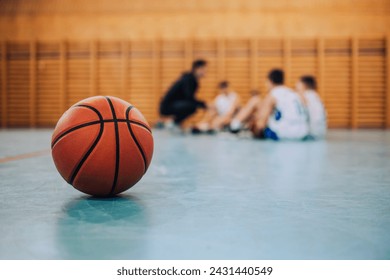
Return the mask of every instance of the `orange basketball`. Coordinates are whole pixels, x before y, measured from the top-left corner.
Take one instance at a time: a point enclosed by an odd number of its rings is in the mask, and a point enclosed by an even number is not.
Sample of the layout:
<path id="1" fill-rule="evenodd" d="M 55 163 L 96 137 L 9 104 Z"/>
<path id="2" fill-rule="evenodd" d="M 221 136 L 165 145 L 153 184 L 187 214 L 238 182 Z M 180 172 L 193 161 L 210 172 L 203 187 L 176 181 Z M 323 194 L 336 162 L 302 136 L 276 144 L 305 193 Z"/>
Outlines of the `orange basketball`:
<path id="1" fill-rule="evenodd" d="M 141 113 L 129 103 L 115 97 L 96 96 L 82 100 L 66 111 L 59 120 L 52 136 L 52 156 L 57 169 L 63 178 L 76 189 L 87 194 L 98 196 L 112 196 L 127 190 L 139 181 L 145 173 L 151 161 L 153 153 L 153 139 L 150 127 Z"/>

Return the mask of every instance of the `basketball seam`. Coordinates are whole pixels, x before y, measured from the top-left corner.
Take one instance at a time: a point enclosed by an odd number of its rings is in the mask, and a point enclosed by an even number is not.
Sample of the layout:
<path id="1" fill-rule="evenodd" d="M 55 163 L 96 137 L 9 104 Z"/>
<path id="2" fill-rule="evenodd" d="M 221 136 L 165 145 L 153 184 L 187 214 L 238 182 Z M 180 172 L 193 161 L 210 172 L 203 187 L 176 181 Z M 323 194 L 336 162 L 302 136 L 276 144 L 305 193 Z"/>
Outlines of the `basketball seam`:
<path id="1" fill-rule="evenodd" d="M 53 148 L 58 141 L 66 135 L 74 131 L 82 128 L 85 127 L 100 123 L 100 121 L 91 121 L 93 122 L 89 122 L 79 125 L 78 125 L 69 129 L 57 136 L 53 142 L 52 143 L 51 148 Z"/>
<path id="2" fill-rule="evenodd" d="M 140 152 L 143 159 L 144 165 L 144 174 L 146 173 L 147 169 L 147 162 L 145 154 L 134 133 L 131 127 L 131 125 L 129 121 L 129 115 L 130 111 L 134 108 L 133 106 L 129 106 L 126 111 L 126 120 L 128 120 L 126 123 L 131 136 L 136 144 Z"/>
<path id="3" fill-rule="evenodd" d="M 149 124 L 146 124 L 142 122 L 137 121 L 129 120 L 130 122 L 134 122 L 134 123 L 144 127 L 145 129 L 149 130 L 150 133 L 151 131 L 151 130 L 148 125 Z M 76 105 L 71 106 L 73 107 L 77 107 L 84 106 L 84 104 L 78 104 Z M 121 121 L 123 122 L 127 119 L 117 119 L 117 121 L 121 122 Z M 104 120 L 103 118 L 103 121 L 108 121 L 112 122 L 115 121 L 111 119 L 107 120 Z M 88 106 L 92 107 L 93 106 L 87 105 Z"/>
<path id="4" fill-rule="evenodd" d="M 100 140 L 104 130 L 104 123 L 102 120 L 102 116 L 99 111 L 95 108 L 91 106 L 87 105 L 77 105 L 79 106 L 87 108 L 93 111 L 98 115 L 100 122 L 100 129 L 98 135 L 93 143 L 86 153 L 79 162 L 76 166 L 71 175 L 69 183 L 72 185 L 78 173 L 85 162 L 94 149 L 97 145 Z"/>
<path id="5" fill-rule="evenodd" d="M 114 122 L 114 120 L 110 119 L 109 120 L 95 121 L 93 121 L 76 126 L 69 129 L 63 132 L 58 136 L 55 139 L 52 143 L 51 148 L 53 149 L 54 147 L 58 142 L 60 140 L 65 136 L 70 133 L 75 131 L 79 129 L 94 125 L 99 124 L 102 122 L 104 123 L 109 122 Z M 151 131 L 148 127 L 141 123 L 136 121 L 123 119 L 117 119 L 117 122 L 129 122 L 133 124 L 141 127 L 151 132 Z"/>
<path id="6" fill-rule="evenodd" d="M 114 193 L 116 186 L 118 178 L 119 169 L 120 159 L 120 148 L 119 131 L 118 124 L 116 116 L 115 109 L 109 97 L 105 97 L 107 101 L 109 104 L 112 114 L 114 122 L 115 132 L 116 150 L 115 170 L 113 182 L 112 187 L 110 191 L 109 195 L 112 195 Z"/>

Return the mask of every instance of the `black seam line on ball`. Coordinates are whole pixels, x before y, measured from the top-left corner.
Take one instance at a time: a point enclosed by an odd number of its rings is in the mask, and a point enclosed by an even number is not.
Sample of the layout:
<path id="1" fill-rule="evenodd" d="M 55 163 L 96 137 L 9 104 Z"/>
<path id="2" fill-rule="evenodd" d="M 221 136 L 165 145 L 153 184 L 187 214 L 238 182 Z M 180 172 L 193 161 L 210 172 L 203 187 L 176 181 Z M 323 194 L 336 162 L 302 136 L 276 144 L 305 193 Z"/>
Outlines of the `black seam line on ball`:
<path id="1" fill-rule="evenodd" d="M 143 159 L 144 165 L 144 174 L 146 173 L 147 169 L 147 164 L 146 157 L 143 150 L 136 137 L 131 127 L 131 123 L 127 121 L 127 126 L 130 133 L 140 152 Z M 129 120 L 129 115 L 130 111 L 134 108 L 133 106 L 129 106 L 126 111 L 126 120 Z"/>
<path id="2" fill-rule="evenodd" d="M 101 121 L 94 121 L 86 123 L 85 123 L 71 128 L 60 134 L 53 142 L 51 146 L 51 148 L 53 148 L 57 142 L 61 139 L 66 135 L 72 132 L 81 128 L 97 124 L 101 123 Z"/>
<path id="3" fill-rule="evenodd" d="M 102 122 L 108 123 L 113 122 L 115 121 L 112 119 L 107 119 L 109 120 L 97 121 L 93 121 L 82 124 L 71 128 L 60 134 L 53 142 L 51 146 L 52 150 L 59 140 L 60 140 L 65 136 L 70 133 L 79 129 L 97 124 L 98 124 Z M 146 129 L 147 130 L 151 133 L 151 131 L 147 126 L 142 123 L 136 121 L 123 119 L 117 119 L 117 122 L 129 122 L 133 124 L 137 125 Z"/>
<path id="4" fill-rule="evenodd" d="M 115 171 L 114 176 L 112 187 L 109 193 L 109 195 L 112 195 L 114 193 L 116 186 L 118 178 L 119 169 L 120 159 L 120 145 L 119 136 L 118 119 L 117 121 L 115 110 L 113 105 L 112 102 L 109 97 L 105 97 L 108 102 L 111 109 L 112 114 L 115 128 L 115 132 L 116 150 Z"/>
<path id="5" fill-rule="evenodd" d="M 142 123 L 137 121 L 131 120 L 126 117 L 126 119 L 118 119 L 118 121 L 123 122 L 125 122 L 138 125 L 138 126 L 142 127 L 147 130 L 151 133 L 152 133 L 151 129 L 149 127 Z"/>
<path id="6" fill-rule="evenodd" d="M 80 160 L 75 169 L 72 173 L 72 175 L 69 182 L 72 186 L 77 175 L 84 163 L 92 152 L 100 140 L 104 130 L 104 125 L 103 118 L 99 111 L 93 107 L 88 105 L 78 105 L 78 106 L 87 108 L 93 111 L 97 114 L 99 118 L 100 128 L 98 135 L 93 143 L 81 160 Z"/>

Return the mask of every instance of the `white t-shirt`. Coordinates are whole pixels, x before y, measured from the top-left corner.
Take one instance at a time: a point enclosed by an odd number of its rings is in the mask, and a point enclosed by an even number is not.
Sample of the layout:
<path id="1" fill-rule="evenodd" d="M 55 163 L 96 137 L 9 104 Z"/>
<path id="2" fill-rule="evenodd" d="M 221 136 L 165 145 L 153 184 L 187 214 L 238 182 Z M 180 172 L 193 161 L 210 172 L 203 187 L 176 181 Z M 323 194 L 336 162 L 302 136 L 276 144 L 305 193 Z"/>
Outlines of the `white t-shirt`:
<path id="1" fill-rule="evenodd" d="M 308 119 L 308 114 L 306 109 L 297 93 L 296 93 L 289 88 L 284 86 L 277 86 L 271 90 L 270 94 L 274 98 L 276 102 L 274 110 L 268 120 L 268 128 L 275 132 L 279 139 L 283 139 L 300 140 L 307 136 L 309 132 Z"/>
<path id="2" fill-rule="evenodd" d="M 215 104 L 218 114 L 218 115 L 223 116 L 227 114 L 237 100 L 237 94 L 234 92 L 230 92 L 227 94 L 219 94 L 215 99 Z"/>
<path id="3" fill-rule="evenodd" d="M 325 137 L 327 129 L 327 123 L 326 112 L 323 104 L 318 94 L 313 90 L 308 90 L 303 94 L 306 100 L 309 119 L 309 133 L 312 137 L 317 138 L 321 138 Z"/>

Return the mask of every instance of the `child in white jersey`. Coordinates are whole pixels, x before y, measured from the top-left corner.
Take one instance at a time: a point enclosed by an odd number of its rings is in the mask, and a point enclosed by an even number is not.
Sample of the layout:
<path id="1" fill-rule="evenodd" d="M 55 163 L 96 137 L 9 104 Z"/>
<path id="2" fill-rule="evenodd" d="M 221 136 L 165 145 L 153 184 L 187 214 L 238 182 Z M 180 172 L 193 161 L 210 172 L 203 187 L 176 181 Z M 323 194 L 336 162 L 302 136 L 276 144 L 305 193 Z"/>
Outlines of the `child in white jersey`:
<path id="1" fill-rule="evenodd" d="M 230 123 L 234 115 L 237 111 L 239 106 L 239 96 L 235 92 L 231 90 L 227 81 L 221 81 L 219 87 L 220 93 L 216 97 L 212 103 L 208 108 L 203 118 L 192 130 L 193 133 L 210 132 L 221 130 L 222 128 Z"/>
<path id="2" fill-rule="evenodd" d="M 303 102 L 299 95 L 284 85 L 284 75 L 283 70 L 275 69 L 269 72 L 267 81 L 266 82 L 269 92 L 269 93 L 263 100 L 259 115 L 254 126 L 253 131 L 254 136 L 262 138 L 262 137 L 276 140 L 288 139 L 289 140 L 302 140 L 309 134 L 308 117 Z"/>
<path id="3" fill-rule="evenodd" d="M 309 138 L 320 139 L 325 137 L 327 129 L 327 125 L 326 112 L 323 104 L 316 90 L 316 79 L 312 76 L 302 76 L 296 84 L 296 88 L 297 92 L 301 97 L 306 108 L 308 113 L 309 129 Z"/>

